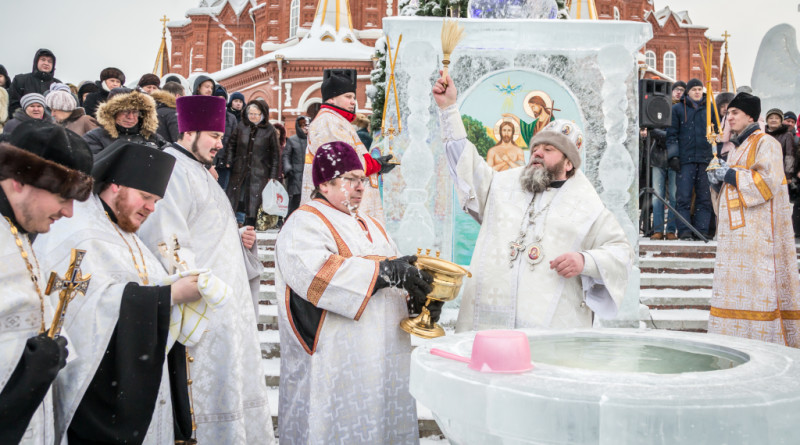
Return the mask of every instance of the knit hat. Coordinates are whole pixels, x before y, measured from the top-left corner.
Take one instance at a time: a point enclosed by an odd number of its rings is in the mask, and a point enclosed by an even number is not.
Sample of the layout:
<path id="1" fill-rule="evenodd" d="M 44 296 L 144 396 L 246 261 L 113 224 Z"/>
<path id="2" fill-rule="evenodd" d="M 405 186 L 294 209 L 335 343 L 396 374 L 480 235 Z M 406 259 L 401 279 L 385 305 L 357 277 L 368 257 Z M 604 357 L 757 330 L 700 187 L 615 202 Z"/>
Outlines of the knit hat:
<path id="1" fill-rule="evenodd" d="M 241 100 L 243 104 L 245 103 L 245 99 L 243 94 L 242 93 L 237 91 L 237 92 L 232 93 L 229 98 L 228 104 L 229 106 L 231 105 L 233 100 L 237 99 Z"/>
<path id="2" fill-rule="evenodd" d="M 78 105 L 74 96 L 70 93 L 68 87 L 66 91 L 62 89 L 52 89 L 57 84 L 52 84 L 51 89 L 45 98 L 45 105 L 52 110 L 66 111 L 70 112 L 76 109 Z"/>
<path id="3" fill-rule="evenodd" d="M 796 121 L 797 121 L 797 116 L 794 112 L 790 111 L 788 111 L 784 114 L 783 118 L 786 119 L 790 119 Z"/>
<path id="4" fill-rule="evenodd" d="M 781 120 L 781 121 L 784 119 L 782 110 L 781 110 L 777 108 L 772 108 L 774 109 L 771 109 L 766 113 L 765 118 L 768 119 L 771 114 L 777 114 Z"/>
<path id="5" fill-rule="evenodd" d="M 736 95 L 729 105 L 728 109 L 734 108 L 738 109 L 753 118 L 754 121 L 758 121 L 761 111 L 761 103 L 760 98 L 751 94 L 745 92 L 741 92 Z"/>
<path id="6" fill-rule="evenodd" d="M 222 85 L 218 84 L 216 84 L 214 89 L 212 93 L 212 96 L 223 97 L 226 101 L 226 105 L 227 103 L 228 95 L 226 90 Z"/>
<path id="7" fill-rule="evenodd" d="M 704 86 L 701 80 L 697 79 L 698 78 L 693 78 L 688 82 L 686 86 L 686 90 L 687 92 L 690 90 L 695 87 L 702 87 Z"/>
<path id="8" fill-rule="evenodd" d="M 211 131 L 224 132 L 226 119 L 226 104 L 224 99 L 214 96 L 206 96 L 197 95 L 193 96 L 183 96 L 176 99 L 176 111 L 178 123 L 178 129 L 179 133 L 191 131 Z"/>
<path id="9" fill-rule="evenodd" d="M 674 90 L 679 87 L 684 89 L 685 91 L 687 88 L 686 89 L 687 85 L 685 82 L 679 80 L 679 81 L 674 82 L 672 86 L 672 90 Z"/>
<path id="10" fill-rule="evenodd" d="M 83 101 L 84 94 L 91 93 L 99 91 L 98 86 L 94 82 L 88 81 L 83 81 L 79 87 L 78 94 L 79 100 Z"/>
<path id="11" fill-rule="evenodd" d="M 28 93 L 23 96 L 20 100 L 20 104 L 22 109 L 24 110 L 32 104 L 37 103 L 43 106 L 46 106 L 45 99 L 43 95 L 38 93 Z"/>
<path id="12" fill-rule="evenodd" d="M 161 197 L 164 196 L 175 162 L 176 158 L 158 149 L 120 139 L 118 139 L 95 156 L 92 175 L 98 183 L 111 183 L 135 189 Z"/>
<path id="13" fill-rule="evenodd" d="M 125 82 L 125 76 L 123 72 L 118 69 L 113 67 L 109 67 L 102 70 L 100 74 L 100 78 L 101 82 L 103 82 L 110 78 L 114 78 L 119 80 L 123 85 Z"/>
<path id="14" fill-rule="evenodd" d="M 153 86 L 160 87 L 160 80 L 158 76 L 150 73 L 145 73 L 147 74 L 142 75 L 137 85 L 141 88 L 147 86 Z"/>
<path id="15" fill-rule="evenodd" d="M 353 170 L 365 170 L 360 158 L 353 147 L 346 143 L 338 141 L 334 141 L 320 146 L 317 150 L 312 163 L 312 177 L 314 186 L 317 187 L 321 184 L 331 180 Z"/>
<path id="16" fill-rule="evenodd" d="M 86 142 L 77 134 L 58 125 L 36 121 L 28 121 L 19 125 L 10 136 L 7 143 L 0 143 L 0 180 L 8 178 L 57 194 L 66 199 L 86 200 L 91 193 L 93 181 L 90 174 L 94 158 Z"/>
<path id="17" fill-rule="evenodd" d="M 350 92 L 355 93 L 357 82 L 357 74 L 355 69 L 326 69 L 323 73 L 323 79 L 321 89 L 323 103 L 329 99 Z"/>
<path id="18" fill-rule="evenodd" d="M 543 144 L 551 145 L 561 151 L 570 161 L 576 169 L 580 167 L 581 161 L 580 150 L 583 143 L 583 133 L 574 122 L 564 119 L 557 119 L 548 124 L 547 126 L 534 136 L 530 143 L 530 148 Z"/>

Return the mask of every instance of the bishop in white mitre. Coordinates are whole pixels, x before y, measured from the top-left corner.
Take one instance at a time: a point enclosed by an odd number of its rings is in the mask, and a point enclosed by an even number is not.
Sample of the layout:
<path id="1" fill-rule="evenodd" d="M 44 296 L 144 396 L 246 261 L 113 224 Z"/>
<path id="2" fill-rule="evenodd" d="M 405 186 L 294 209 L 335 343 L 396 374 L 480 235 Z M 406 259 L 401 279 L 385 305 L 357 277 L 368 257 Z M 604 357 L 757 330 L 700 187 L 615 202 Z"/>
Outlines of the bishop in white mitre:
<path id="1" fill-rule="evenodd" d="M 0 265 L 0 284 L 3 290 L 0 300 L 0 444 L 53 444 L 54 438 L 53 400 L 51 385 L 66 363 L 68 348 L 66 337 L 49 338 L 46 331 L 50 327 L 55 311 L 44 294 L 47 276 L 32 248 L 32 237 L 47 232 L 54 221 L 72 215 L 73 200 L 86 200 L 90 195 L 93 182 L 91 176 L 92 156 L 87 144 L 77 135 L 56 125 L 30 122 L 21 124 L 7 142 L 0 143 Z"/>
<path id="2" fill-rule="evenodd" d="M 257 256 L 250 251 L 256 249 L 254 232 L 245 247 L 228 198 L 208 170 L 212 164 L 214 156 L 222 147 L 221 139 L 225 129 L 225 100 L 214 96 L 184 96 L 176 101 L 180 139 L 163 150 L 177 161 L 164 197 L 156 210 L 141 227 L 139 235 L 151 251 L 158 253 L 159 243 L 169 243 L 176 236 L 180 244 L 180 256 L 189 269 L 207 269 L 231 290 L 225 306 L 217 309 L 198 345 L 187 349 L 194 360 L 189 367 L 193 381 L 192 390 L 198 443 L 214 444 L 271 443 L 274 436 L 268 402 L 266 382 L 261 363 L 261 353 L 253 303 L 261 269 Z M 159 257 L 166 268 L 171 262 Z"/>
<path id="3" fill-rule="evenodd" d="M 501 328 L 564 328 L 591 327 L 594 315 L 604 318 L 614 318 L 624 295 L 633 259 L 633 251 L 615 217 L 605 207 L 591 184 L 579 168 L 583 134 L 573 122 L 561 120 L 552 122 L 531 140 L 531 160 L 526 167 L 495 173 L 468 140 L 456 103 L 457 93 L 450 77 L 437 79 L 433 89 L 434 97 L 440 109 L 440 122 L 447 160 L 461 208 L 481 224 L 470 268 L 474 276 L 465 282 L 455 331 Z"/>

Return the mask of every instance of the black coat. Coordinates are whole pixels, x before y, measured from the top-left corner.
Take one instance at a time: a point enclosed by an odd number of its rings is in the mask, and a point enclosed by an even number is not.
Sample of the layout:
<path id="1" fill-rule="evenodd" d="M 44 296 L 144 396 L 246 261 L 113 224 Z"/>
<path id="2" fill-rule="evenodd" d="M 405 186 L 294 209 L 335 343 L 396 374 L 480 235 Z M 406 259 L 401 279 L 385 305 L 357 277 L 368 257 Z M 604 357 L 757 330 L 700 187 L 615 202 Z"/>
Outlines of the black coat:
<path id="1" fill-rule="evenodd" d="M 106 91 L 101 85 L 99 91 L 91 93 L 87 96 L 83 106 L 86 114 L 96 118 L 96 112 L 99 105 L 107 101 L 107 99 L 110 91 Z"/>
<path id="2" fill-rule="evenodd" d="M 227 192 L 228 197 L 234 210 L 238 212 L 244 212 L 247 218 L 255 218 L 262 201 L 262 192 L 269 179 L 277 178 L 280 152 L 277 131 L 269 122 L 269 108 L 263 100 L 257 98 L 248 104 L 255 104 L 262 110 L 263 118 L 259 124 L 252 124 L 245 114 L 241 122 L 237 125 L 227 148 L 226 163 L 231 165 L 231 174 Z"/>
<path id="3" fill-rule="evenodd" d="M 156 102 L 156 112 L 158 120 L 158 125 L 157 134 L 169 143 L 176 142 L 179 138 L 177 114 L 176 109 L 176 99 L 174 95 L 162 90 L 156 90 L 151 95 Z"/>
<path id="4" fill-rule="evenodd" d="M 235 116 L 232 112 L 228 111 L 226 112 L 225 131 L 223 138 L 223 148 L 215 155 L 214 164 L 217 169 L 225 169 L 226 168 L 227 149 L 230 139 L 234 132 L 238 123 L 239 123 Z"/>
<path id="5" fill-rule="evenodd" d="M 54 78 L 55 66 L 55 55 L 50 51 L 46 49 L 39 49 L 36 53 L 33 62 L 33 68 L 31 73 L 21 74 L 15 76 L 9 89 L 9 116 L 13 115 L 14 111 L 20 108 L 20 99 L 25 95 L 31 93 L 36 93 L 43 94 L 48 90 L 53 82 L 61 83 L 59 80 Z M 39 71 L 37 66 L 39 57 L 44 55 L 53 57 L 53 68 L 51 72 L 47 73 Z"/>
<path id="6" fill-rule="evenodd" d="M 14 112 L 13 118 L 6 122 L 3 130 L 4 134 L 9 135 L 13 132 L 15 128 L 24 122 L 32 121 L 36 120 L 25 113 L 23 109 L 19 108 Z M 46 110 L 42 120 L 42 122 L 53 123 L 54 120 Z"/>
<path id="7" fill-rule="evenodd" d="M 712 148 L 706 137 L 706 111 L 705 96 L 698 102 L 697 107 L 693 106 L 688 96 L 684 95 L 680 102 L 672 106 L 672 124 L 667 129 L 667 137 L 666 141 L 668 158 L 679 157 L 681 164 L 696 163 L 708 164 L 712 158 Z"/>
<path id="8" fill-rule="evenodd" d="M 282 157 L 283 170 L 287 185 L 287 193 L 290 195 L 297 195 L 301 194 L 306 152 L 307 148 L 307 134 L 298 128 L 296 128 L 296 134 L 288 138 Z"/>
<path id="9" fill-rule="evenodd" d="M 117 130 L 119 133 L 119 138 L 113 138 L 109 132 L 101 126 L 86 133 L 83 137 L 93 154 L 96 155 L 105 148 L 117 140 L 120 139 L 149 146 L 154 148 L 161 149 L 168 143 L 160 136 L 157 133 L 148 138 L 144 137 L 139 130 L 138 125 L 131 129 L 127 129 L 117 126 Z"/>
<path id="10" fill-rule="evenodd" d="M 781 144 L 784 163 L 784 171 L 787 177 L 791 177 L 793 172 L 796 170 L 795 161 L 795 155 L 797 148 L 797 137 L 789 129 L 788 125 L 783 124 L 772 132 L 768 127 L 765 129 L 765 133 L 775 138 Z"/>

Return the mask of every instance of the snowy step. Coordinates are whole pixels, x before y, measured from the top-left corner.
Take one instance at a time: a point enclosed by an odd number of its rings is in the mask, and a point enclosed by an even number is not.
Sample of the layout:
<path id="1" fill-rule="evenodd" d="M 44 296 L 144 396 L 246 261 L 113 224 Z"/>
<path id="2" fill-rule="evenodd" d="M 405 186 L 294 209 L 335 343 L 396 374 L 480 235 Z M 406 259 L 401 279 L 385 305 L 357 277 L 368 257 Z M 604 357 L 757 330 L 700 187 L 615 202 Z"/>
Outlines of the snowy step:
<path id="1" fill-rule="evenodd" d="M 276 289 L 274 284 L 261 284 L 259 292 L 259 301 L 273 302 L 271 303 L 275 305 L 276 295 Z"/>
<path id="2" fill-rule="evenodd" d="M 709 318 L 709 311 L 698 309 L 670 309 L 664 310 L 654 309 L 650 311 L 650 318 L 644 320 L 648 327 L 656 329 L 662 329 L 701 332 L 706 332 Z"/>
<path id="3" fill-rule="evenodd" d="M 275 258 L 275 252 L 274 248 L 260 248 L 258 249 L 258 253 L 259 259 L 263 262 L 274 262 Z"/>
<path id="4" fill-rule="evenodd" d="M 715 258 L 701 258 L 679 257 L 645 257 L 640 260 L 640 268 L 643 273 L 713 273 Z"/>
<path id="5" fill-rule="evenodd" d="M 270 329 L 269 330 L 259 331 L 258 335 L 263 359 L 270 359 L 280 357 L 280 347 L 279 334 L 278 330 Z"/>
<path id="6" fill-rule="evenodd" d="M 259 313 L 258 316 L 258 324 L 268 324 L 277 326 L 278 314 L 278 306 L 273 304 L 270 305 L 260 304 L 258 306 Z"/>
<path id="7" fill-rule="evenodd" d="M 682 274 L 660 273 L 641 273 L 640 288 L 710 288 L 713 283 L 713 274 Z"/>
<path id="8" fill-rule="evenodd" d="M 273 281 L 274 283 L 275 275 L 275 271 L 274 267 L 270 268 L 265 267 L 260 276 L 260 280 L 263 282 L 264 281 Z"/>
<path id="9" fill-rule="evenodd" d="M 692 289 L 688 290 L 672 289 L 642 289 L 640 292 L 640 302 L 652 308 L 668 309 L 699 308 L 706 308 L 710 305 L 711 293 L 711 289 Z"/>

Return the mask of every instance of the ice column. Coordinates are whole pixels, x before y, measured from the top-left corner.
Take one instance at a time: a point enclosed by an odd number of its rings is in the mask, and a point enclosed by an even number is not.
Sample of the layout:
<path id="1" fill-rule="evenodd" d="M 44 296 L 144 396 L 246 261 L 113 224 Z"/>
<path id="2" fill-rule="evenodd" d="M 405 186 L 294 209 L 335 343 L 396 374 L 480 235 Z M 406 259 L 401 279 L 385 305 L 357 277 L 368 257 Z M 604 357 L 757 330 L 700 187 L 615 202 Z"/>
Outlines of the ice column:
<path id="1" fill-rule="evenodd" d="M 435 68 L 436 58 L 428 56 L 434 52 L 434 48 L 425 41 L 413 41 L 408 44 L 400 54 L 402 61 L 401 65 L 409 76 L 407 99 L 409 112 L 404 130 L 408 133 L 409 143 L 403 154 L 401 168 L 406 187 L 403 192 L 403 199 L 405 203 L 405 209 L 394 239 L 402 253 L 415 253 L 417 248 L 432 248 L 435 242 L 434 221 L 428 209 L 429 192 L 428 185 L 434 173 L 434 157 L 426 142 L 429 137 L 428 124 L 431 116 L 430 109 L 432 95 L 430 77 Z"/>
<path id="2" fill-rule="evenodd" d="M 629 190 L 635 178 L 636 167 L 625 145 L 628 131 L 628 120 L 627 111 L 629 103 L 626 80 L 631 76 L 631 68 L 635 63 L 630 51 L 621 46 L 608 46 L 599 51 L 598 60 L 604 83 L 601 91 L 606 141 L 606 148 L 599 162 L 598 176 L 603 188 L 601 198 L 606 206 L 618 220 L 632 246 L 636 246 L 638 239 L 638 228 L 634 226 L 625 208 L 631 196 Z M 630 277 L 626 295 L 616 319 L 631 320 L 638 320 L 639 302 L 639 270 L 634 267 Z"/>

